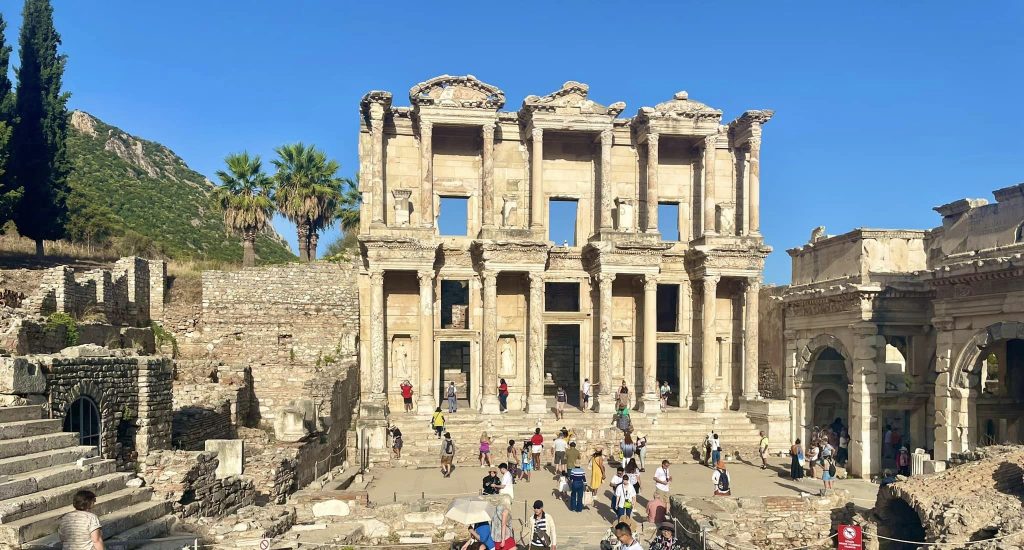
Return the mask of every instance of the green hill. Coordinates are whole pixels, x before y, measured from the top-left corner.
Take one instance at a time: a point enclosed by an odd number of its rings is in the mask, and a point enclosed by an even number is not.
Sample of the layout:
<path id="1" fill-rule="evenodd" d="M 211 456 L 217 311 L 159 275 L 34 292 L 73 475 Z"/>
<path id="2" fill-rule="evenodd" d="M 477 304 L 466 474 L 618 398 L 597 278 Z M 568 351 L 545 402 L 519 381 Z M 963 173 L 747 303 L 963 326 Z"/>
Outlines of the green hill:
<path id="1" fill-rule="evenodd" d="M 189 168 L 181 158 L 162 145 L 135 137 L 82 111 L 74 111 L 71 117 L 68 148 L 73 167 L 69 180 L 72 192 L 68 202 L 71 215 L 69 230 L 75 240 L 100 240 L 105 233 L 115 240 L 134 243 L 175 259 L 198 259 L 240 262 L 242 255 L 241 239 L 226 232 L 222 215 L 209 195 L 214 185 L 203 176 Z M 256 254 L 261 263 L 285 262 L 295 258 L 279 235 L 272 230 L 256 239 Z"/>

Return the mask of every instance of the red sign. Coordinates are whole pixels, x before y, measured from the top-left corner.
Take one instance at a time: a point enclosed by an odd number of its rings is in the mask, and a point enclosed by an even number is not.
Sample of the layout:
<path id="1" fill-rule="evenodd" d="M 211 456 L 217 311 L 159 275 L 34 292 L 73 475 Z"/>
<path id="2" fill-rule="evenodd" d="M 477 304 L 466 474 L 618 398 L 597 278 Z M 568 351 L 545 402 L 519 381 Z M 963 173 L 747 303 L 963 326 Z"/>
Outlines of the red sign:
<path id="1" fill-rule="evenodd" d="M 862 530 L 860 526 L 852 525 L 846 525 L 840 524 L 838 528 L 838 550 L 862 550 Z"/>

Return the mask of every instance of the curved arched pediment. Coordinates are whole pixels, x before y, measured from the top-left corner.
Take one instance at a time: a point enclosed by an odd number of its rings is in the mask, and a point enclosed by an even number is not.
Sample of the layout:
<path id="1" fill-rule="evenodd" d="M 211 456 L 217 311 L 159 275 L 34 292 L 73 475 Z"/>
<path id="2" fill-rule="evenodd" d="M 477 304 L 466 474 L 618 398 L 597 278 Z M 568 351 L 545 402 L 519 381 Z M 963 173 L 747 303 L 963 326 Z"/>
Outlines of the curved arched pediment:
<path id="1" fill-rule="evenodd" d="M 722 111 L 711 107 L 701 102 L 690 99 L 686 90 L 675 93 L 672 99 L 658 104 L 654 107 L 642 107 L 639 113 L 642 118 L 674 117 L 692 119 L 702 119 L 706 118 L 720 120 L 722 116 Z"/>
<path id="2" fill-rule="evenodd" d="M 471 75 L 460 76 L 442 75 L 420 83 L 411 88 L 409 94 L 410 103 L 414 106 L 431 106 L 457 108 L 469 108 L 497 110 L 505 105 L 505 92 L 494 86 L 483 82 Z"/>
<path id="3" fill-rule="evenodd" d="M 567 81 L 556 91 L 544 96 L 531 95 L 524 98 L 523 109 L 535 111 L 542 111 L 569 114 L 589 114 L 604 115 L 614 117 L 621 113 L 626 107 L 625 102 L 616 102 L 609 106 L 605 106 L 588 99 L 589 86 L 583 83 L 572 81 Z"/>
<path id="4" fill-rule="evenodd" d="M 992 324 L 975 334 L 963 347 L 957 356 L 951 376 L 951 388 L 970 389 L 967 381 L 969 376 L 980 374 L 981 356 L 985 349 L 996 342 L 1014 339 L 1024 339 L 1024 323 L 1013 321 L 1008 321 Z"/>
<path id="5" fill-rule="evenodd" d="M 797 380 L 801 382 L 810 382 L 813 375 L 813 363 L 825 349 L 832 349 L 842 356 L 846 370 L 847 380 L 853 381 L 852 364 L 852 357 L 840 339 L 830 334 L 819 334 L 810 340 L 799 351 L 799 368 L 797 374 Z"/>

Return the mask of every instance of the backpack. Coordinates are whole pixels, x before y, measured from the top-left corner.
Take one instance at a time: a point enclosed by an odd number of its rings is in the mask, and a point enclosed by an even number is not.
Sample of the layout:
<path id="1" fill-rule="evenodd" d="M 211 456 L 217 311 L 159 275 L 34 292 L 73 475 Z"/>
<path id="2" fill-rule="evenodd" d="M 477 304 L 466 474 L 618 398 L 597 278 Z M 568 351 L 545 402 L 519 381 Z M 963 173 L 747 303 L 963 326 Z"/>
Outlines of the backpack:
<path id="1" fill-rule="evenodd" d="M 718 486 L 719 491 L 726 492 L 730 491 L 730 485 L 728 473 L 723 471 L 720 475 Z"/>
<path id="2" fill-rule="evenodd" d="M 836 466 L 835 461 L 834 461 L 830 459 L 828 461 L 828 471 L 829 475 L 834 477 L 836 474 Z"/>
<path id="3" fill-rule="evenodd" d="M 446 455 L 452 455 L 454 452 L 454 445 L 452 440 L 448 439 L 445 442 L 444 451 Z"/>

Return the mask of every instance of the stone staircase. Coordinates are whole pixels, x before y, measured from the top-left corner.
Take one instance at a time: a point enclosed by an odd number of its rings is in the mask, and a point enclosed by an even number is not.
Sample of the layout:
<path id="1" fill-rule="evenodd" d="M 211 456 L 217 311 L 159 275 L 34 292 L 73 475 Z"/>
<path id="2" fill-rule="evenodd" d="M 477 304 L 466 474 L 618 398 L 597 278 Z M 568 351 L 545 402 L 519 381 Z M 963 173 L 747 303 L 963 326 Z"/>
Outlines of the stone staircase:
<path id="1" fill-rule="evenodd" d="M 152 491 L 147 488 L 130 488 L 126 484 L 131 474 L 116 471 L 116 461 L 98 458 L 96 447 L 79 446 L 77 434 L 62 432 L 62 419 L 45 419 L 42 406 L 0 406 L 0 548 L 44 549 L 60 547 L 57 531 L 61 517 L 71 511 L 74 494 L 80 490 L 89 490 L 97 495 L 97 501 L 92 511 L 100 517 L 105 540 L 120 543 L 118 548 L 135 548 L 143 546 L 148 540 L 166 534 L 171 520 L 171 503 L 152 499 Z"/>
<path id="2" fill-rule="evenodd" d="M 549 462 L 548 453 L 556 432 L 563 426 L 574 430 L 585 451 L 592 450 L 595 445 L 604 445 L 607 457 L 613 448 L 616 452 L 623 433 L 613 426 L 610 413 L 585 413 L 575 409 L 566 412 L 564 419 L 556 420 L 553 414 L 533 415 L 520 412 L 511 412 L 500 415 L 484 415 L 464 409 L 455 414 L 446 414 L 446 430 L 450 432 L 457 445 L 456 463 L 476 464 L 479 437 L 485 430 L 492 439 L 492 464 L 504 462 L 507 443 L 510 438 L 521 442 L 533 434 L 535 428 L 540 427 L 545 440 L 545 462 Z M 744 412 L 728 411 L 714 414 L 701 413 L 687 409 L 669 408 L 657 414 L 631 413 L 634 432 L 644 433 L 648 440 L 648 466 L 665 458 L 677 462 L 692 462 L 707 433 L 713 429 L 719 436 L 727 455 L 738 451 L 744 460 L 754 460 L 760 437 L 757 429 Z M 404 443 L 401 460 L 389 459 L 390 465 L 399 466 L 416 465 L 434 467 L 438 465 L 440 443 L 429 426 L 431 416 L 399 412 L 391 414 L 389 422 L 402 430 Z"/>

